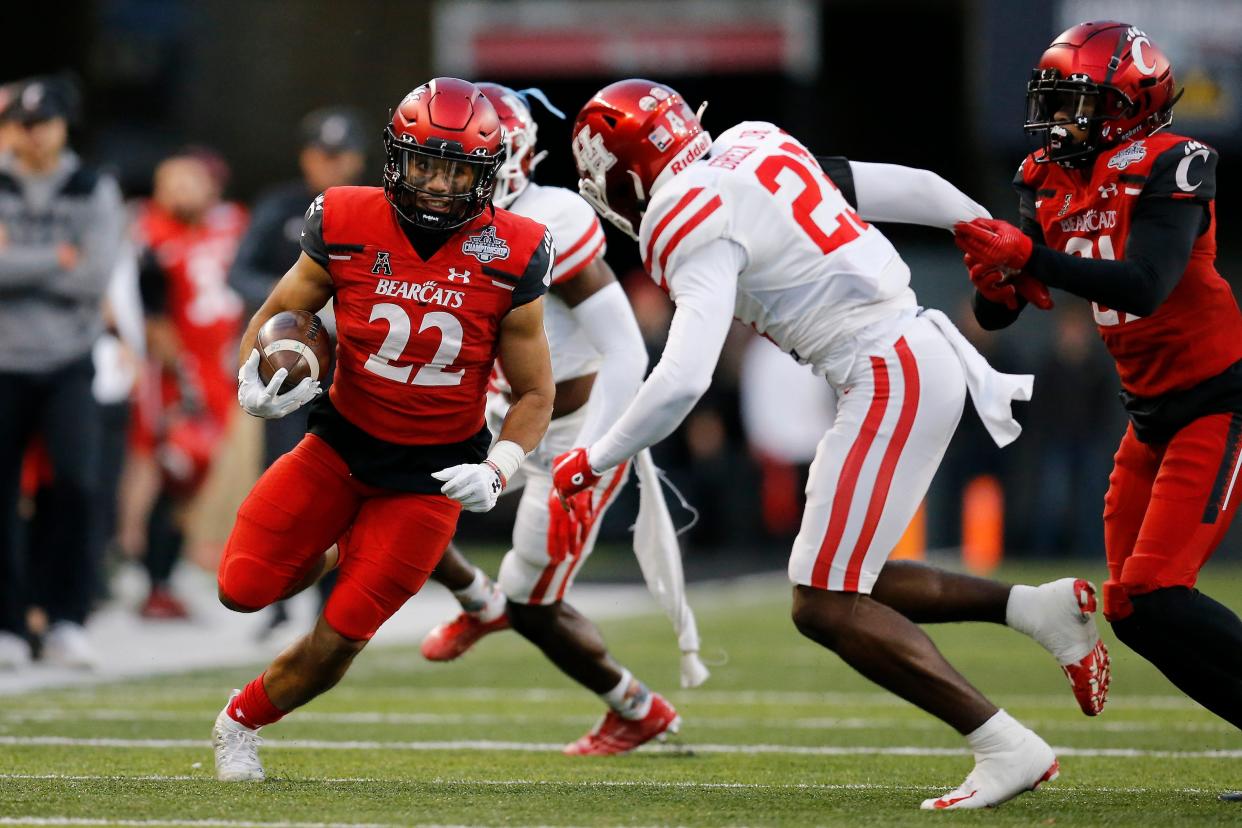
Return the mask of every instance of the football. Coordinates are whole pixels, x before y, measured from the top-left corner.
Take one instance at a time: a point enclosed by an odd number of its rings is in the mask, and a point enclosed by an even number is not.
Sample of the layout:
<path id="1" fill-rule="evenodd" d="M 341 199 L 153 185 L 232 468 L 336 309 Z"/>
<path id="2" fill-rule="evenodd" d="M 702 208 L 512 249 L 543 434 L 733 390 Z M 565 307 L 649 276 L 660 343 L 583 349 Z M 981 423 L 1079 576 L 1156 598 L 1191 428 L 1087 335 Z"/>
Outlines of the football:
<path id="1" fill-rule="evenodd" d="M 288 374 L 280 389 L 281 394 L 291 390 L 304 379 L 322 380 L 330 370 L 333 354 L 331 337 L 320 318 L 310 311 L 297 310 L 278 313 L 269 319 L 260 329 L 257 336 L 256 347 L 260 353 L 259 374 L 263 382 L 267 383 L 280 368 L 287 368 Z"/>

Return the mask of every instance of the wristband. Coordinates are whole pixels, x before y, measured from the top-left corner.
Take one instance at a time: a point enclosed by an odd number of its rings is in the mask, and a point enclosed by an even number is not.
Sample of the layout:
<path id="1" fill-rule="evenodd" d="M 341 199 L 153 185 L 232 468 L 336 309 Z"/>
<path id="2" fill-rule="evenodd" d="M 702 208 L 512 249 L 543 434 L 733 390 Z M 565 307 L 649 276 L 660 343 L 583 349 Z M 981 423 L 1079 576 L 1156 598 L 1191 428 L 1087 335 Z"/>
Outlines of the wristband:
<path id="1" fill-rule="evenodd" d="M 487 463 L 494 467 L 501 479 L 502 486 L 507 485 L 507 481 L 513 477 L 525 459 L 526 453 L 522 447 L 514 441 L 503 440 L 498 442 L 493 446 L 486 459 Z"/>

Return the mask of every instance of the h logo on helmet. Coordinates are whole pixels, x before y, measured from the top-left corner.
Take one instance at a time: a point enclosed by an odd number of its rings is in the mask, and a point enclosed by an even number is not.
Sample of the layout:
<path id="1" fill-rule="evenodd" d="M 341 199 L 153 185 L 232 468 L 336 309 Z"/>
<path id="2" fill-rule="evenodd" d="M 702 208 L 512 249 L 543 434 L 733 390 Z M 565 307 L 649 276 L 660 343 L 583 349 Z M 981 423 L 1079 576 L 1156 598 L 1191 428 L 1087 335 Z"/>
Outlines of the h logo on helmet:
<path id="1" fill-rule="evenodd" d="M 601 176 L 617 163 L 617 157 L 609 152 L 601 135 L 593 133 L 589 126 L 584 126 L 573 139 L 573 153 L 580 169 L 588 170 L 593 176 Z"/>

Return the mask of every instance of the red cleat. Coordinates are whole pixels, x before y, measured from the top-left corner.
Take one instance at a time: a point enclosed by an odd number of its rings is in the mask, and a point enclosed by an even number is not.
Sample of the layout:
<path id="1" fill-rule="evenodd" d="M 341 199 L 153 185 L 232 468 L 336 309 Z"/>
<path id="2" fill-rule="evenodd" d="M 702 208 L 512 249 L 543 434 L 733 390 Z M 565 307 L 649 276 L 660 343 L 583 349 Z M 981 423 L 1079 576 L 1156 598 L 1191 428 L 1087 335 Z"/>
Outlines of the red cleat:
<path id="1" fill-rule="evenodd" d="M 482 622 L 476 616 L 463 612 L 454 619 L 439 625 L 432 629 L 422 641 L 421 648 L 422 656 L 431 661 L 452 661 L 466 652 L 481 638 L 488 634 L 510 628 L 509 617 L 505 612 L 491 622 Z"/>
<path id="2" fill-rule="evenodd" d="M 1062 669 L 1069 681 L 1075 697 L 1083 713 L 1089 716 L 1099 715 L 1105 705 L 1111 680 L 1110 658 L 1104 642 L 1100 639 L 1089 654 L 1074 664 L 1062 665 Z"/>
<path id="3" fill-rule="evenodd" d="M 680 730 L 681 720 L 675 709 L 660 695 L 653 692 L 651 708 L 646 716 L 638 720 L 629 720 L 610 710 L 594 728 L 579 739 L 563 748 L 563 753 L 572 756 L 595 756 L 620 754 L 632 750 L 653 739 L 663 740 L 669 733 L 676 733 Z"/>
<path id="4" fill-rule="evenodd" d="M 1099 715 L 1105 705 L 1111 680 L 1111 666 L 1109 654 L 1103 641 L 1097 637 L 1091 650 L 1083 657 L 1073 662 L 1061 665 L 1082 712 L 1089 716 Z M 1074 595 L 1083 619 L 1090 619 L 1097 608 L 1095 589 L 1088 581 L 1077 579 L 1074 583 Z M 1094 633 L 1094 623 L 1090 628 Z"/>

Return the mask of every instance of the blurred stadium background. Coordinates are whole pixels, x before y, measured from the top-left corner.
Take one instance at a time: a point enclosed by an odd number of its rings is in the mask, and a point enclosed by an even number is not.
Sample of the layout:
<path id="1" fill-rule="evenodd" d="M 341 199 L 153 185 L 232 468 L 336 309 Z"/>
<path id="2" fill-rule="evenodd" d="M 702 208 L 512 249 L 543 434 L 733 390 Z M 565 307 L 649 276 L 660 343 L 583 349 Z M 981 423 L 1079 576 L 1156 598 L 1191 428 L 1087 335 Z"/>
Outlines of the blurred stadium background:
<path id="1" fill-rule="evenodd" d="M 1242 216 L 1230 194 L 1242 184 L 1237 164 L 1242 142 L 1242 6 L 1228 0 L 972 0 L 934 2 L 773 0 L 462 0 L 458 2 L 185 2 L 181 0 L 71 0 L 49 15 L 31 17 L 0 53 L 0 80 L 59 73 L 80 88 L 80 108 L 71 124 L 71 143 L 88 161 L 115 172 L 130 203 L 150 197 L 156 164 L 188 145 L 210 149 L 227 167 L 225 198 L 247 206 L 266 189 L 297 176 L 301 118 L 320 106 L 348 106 L 359 114 L 367 142 L 363 183 L 379 183 L 381 129 L 390 106 L 416 84 L 439 73 L 540 89 L 571 118 L 560 122 L 539 107 L 542 183 L 575 186 L 567 139 L 573 114 L 594 90 L 616 77 L 645 75 L 671 83 L 691 102 L 710 101 L 704 124 L 713 132 L 746 118 L 776 121 L 821 153 L 926 167 L 949 179 L 1001 217 L 1014 218 L 1017 206 L 1008 183 L 1027 146 L 1021 127 L 1028 70 L 1053 35 L 1079 20 L 1112 17 L 1136 22 L 1170 55 L 1185 94 L 1176 111 L 1176 128 L 1215 145 L 1220 151 L 1219 270 L 1233 281 L 1242 270 L 1242 235 L 1230 231 Z M 1003 453 L 988 440 L 969 406 L 905 553 L 962 548 L 982 568 L 1004 556 L 1102 559 L 1101 506 L 1113 449 L 1125 424 L 1111 362 L 1096 340 L 1086 304 L 1065 296 L 1052 314 L 1027 313 L 1016 326 L 995 336 L 978 330 L 969 315 L 967 278 L 948 236 L 928 228 L 885 227 L 910 263 L 920 300 L 947 311 L 1000 369 L 1037 374 L 1035 399 L 1019 411 L 1027 432 Z M 702 517 L 685 537 L 690 576 L 781 567 L 797 525 L 803 476 L 828 409 L 820 390 L 739 327 L 722 357 L 714 386 L 680 430 L 657 449 L 657 459 Z M 191 522 L 190 558 L 209 569 L 234 509 L 259 467 L 261 428 L 237 411 Z M 660 351 L 670 305 L 642 274 L 634 246 L 610 229 L 608 259 L 631 295 L 653 355 Z M 514 503 L 462 522 L 462 538 L 503 545 Z M 603 537 L 623 543 L 634 507 L 613 509 Z M 1237 529 L 1217 558 L 1239 559 Z"/>
<path id="2" fill-rule="evenodd" d="M 81 94 L 69 141 L 87 162 L 115 172 L 134 217 L 152 195 L 156 165 L 192 145 L 225 185 L 224 198 L 245 208 L 274 186 L 298 178 L 303 116 L 321 107 L 350 107 L 360 117 L 367 148 L 361 183 L 379 183 L 382 126 L 392 105 L 421 81 L 444 74 L 540 89 L 571 118 L 594 90 L 619 77 L 646 76 L 668 82 L 693 103 L 710 101 L 703 123 L 713 133 L 744 119 L 774 120 L 819 153 L 924 167 L 941 174 L 1005 219 L 1017 216 L 1009 179 L 1028 147 L 1021 129 L 1028 70 L 1054 35 L 1083 19 L 1115 18 L 1138 24 L 1169 54 L 1184 93 L 1174 127 L 1220 149 L 1219 271 L 1237 287 L 1242 258 L 1242 5 L 1234 0 L 581 0 L 353 0 L 66 0 L 49 10 L 29 8 L 0 51 L 0 83 L 53 74 Z M 908 801 L 959 774 L 954 736 L 912 708 L 894 711 L 864 681 L 796 636 L 785 617 L 785 586 L 776 574 L 758 585 L 693 591 L 709 656 L 728 649 L 734 666 L 717 668 L 716 695 L 677 695 L 705 742 L 791 741 L 789 752 L 741 759 L 705 758 L 693 767 L 633 759 L 582 771 L 510 751 L 480 764 L 476 748 L 435 754 L 435 779 L 418 753 L 388 753 L 364 741 L 327 761 L 313 744 L 270 753 L 275 777 L 340 776 L 325 801 L 322 787 L 272 786 L 253 818 L 412 821 L 411 802 L 428 804 L 419 821 L 854 823 L 860 806 L 880 808 L 877 824 L 901 823 Z M 244 795 L 210 784 L 206 729 L 236 671 L 219 665 L 260 662 L 277 642 L 251 647 L 258 625 L 213 606 L 215 562 L 236 508 L 261 468 L 263 429 L 238 409 L 212 453 L 209 477 L 190 501 L 187 548 L 177 576 L 192 626 L 137 620 L 147 583 L 136 563 L 146 544 L 144 521 L 125 514 L 97 549 L 106 572 L 90 634 L 106 673 L 117 677 L 213 663 L 218 671 L 86 690 L 10 696 L 0 720 L 0 819 L 8 814 L 236 819 Z M 1102 503 L 1113 451 L 1125 424 L 1115 375 L 1084 302 L 1062 295 L 1049 315 L 1032 312 L 999 336 L 979 331 L 969 313 L 967 275 L 947 233 L 889 225 L 923 303 L 946 310 L 1000 370 L 1036 373 L 1035 398 L 1018 411 L 1026 430 L 1014 447 L 997 451 L 970 408 L 902 552 L 1034 580 L 1076 572 L 1103 578 Z M 1237 749 L 1236 733 L 1179 696 L 1146 664 L 1114 642 L 1116 687 L 1130 687 L 1106 730 L 1085 733 L 1051 664 L 1036 664 L 1001 631 L 936 633 L 986 691 L 1016 694 L 1007 706 L 1077 754 L 1075 785 L 1004 811 L 1001 822 L 1146 820 L 1172 825 L 1192 799 L 1205 822 L 1221 819 L 1204 788 L 1236 784 L 1236 754 L 1219 759 L 1203 751 Z M 700 515 L 683 539 L 689 579 L 782 571 L 797 524 L 805 469 L 831 409 L 822 387 L 740 327 L 726 348 L 713 387 L 681 429 L 656 450 L 657 461 Z M 487 740 L 498 735 L 542 742 L 573 736 L 593 709 L 540 659 L 497 635 L 477 660 L 437 673 L 408 648 L 361 666 L 331 699 L 277 732 L 307 739 L 344 726 L 358 739 L 387 738 L 395 725 L 418 725 L 424 737 Z M 633 490 L 605 524 L 605 545 L 583 572 L 582 606 L 660 683 L 673 683 L 671 637 L 636 588 L 600 591 L 599 581 L 638 580 L 626 533 L 637 508 Z M 653 357 L 660 351 L 671 308 L 642 272 L 633 244 L 609 228 L 609 261 L 630 294 Z M 494 572 L 517 503 L 504 501 L 492 514 L 462 518 L 461 545 Z M 575 187 L 566 123 L 537 107 L 543 183 Z M 1237 526 L 1206 570 L 1236 609 L 1242 541 Z M 453 610 L 444 590 L 429 586 L 404 641 Z M 0 671 L 0 694 L 83 679 L 34 666 L 31 680 Z M 912 745 L 930 752 L 922 759 L 855 757 L 849 750 Z M 720 785 L 714 811 L 701 809 L 685 787 Z M 797 755 L 798 746 L 828 743 L 844 752 L 830 760 Z M 1130 766 L 1110 759 L 1133 747 L 1149 758 Z M 626 786 L 646 786 L 641 804 L 624 798 Z M 477 703 L 513 695 L 481 715 Z M 40 516 L 30 488 L 25 515 Z M 406 687 L 428 690 L 417 705 Z"/>

